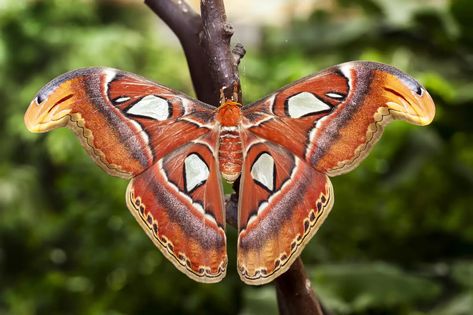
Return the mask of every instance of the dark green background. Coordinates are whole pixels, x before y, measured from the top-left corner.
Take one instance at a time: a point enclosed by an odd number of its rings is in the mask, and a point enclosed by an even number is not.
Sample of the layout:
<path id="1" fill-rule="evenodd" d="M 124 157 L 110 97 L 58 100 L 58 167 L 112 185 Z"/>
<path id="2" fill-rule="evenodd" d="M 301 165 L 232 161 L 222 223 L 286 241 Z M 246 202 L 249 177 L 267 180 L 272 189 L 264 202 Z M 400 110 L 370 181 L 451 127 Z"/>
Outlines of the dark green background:
<path id="1" fill-rule="evenodd" d="M 437 104 L 437 115 L 432 125 L 422 128 L 396 122 L 389 125 L 379 144 L 356 171 L 333 179 L 336 200 L 333 212 L 302 255 L 315 289 L 324 304 L 336 314 L 421 314 L 448 315 L 473 314 L 473 0 L 439 1 L 338 0 L 333 10 L 313 12 L 309 21 L 294 21 L 285 29 L 266 27 L 259 45 L 250 46 L 240 68 L 245 101 L 253 101 L 296 79 L 331 65 L 350 60 L 365 59 L 389 63 L 411 74 L 426 86 Z M 274 287 L 248 287 L 239 280 L 235 269 L 236 232 L 228 227 L 229 272 L 221 283 L 213 285 L 198 284 L 177 271 L 152 244 L 126 209 L 124 199 L 125 181 L 108 176 L 91 162 L 69 130 L 61 129 L 44 135 L 30 134 L 24 127 L 23 114 L 37 90 L 55 76 L 74 68 L 96 65 L 112 66 L 137 73 L 190 94 L 192 89 L 184 59 L 178 48 L 164 44 L 155 29 L 156 17 L 141 3 L 110 1 L 0 1 L 0 314 L 28 315 L 33 314 L 276 314 Z"/>

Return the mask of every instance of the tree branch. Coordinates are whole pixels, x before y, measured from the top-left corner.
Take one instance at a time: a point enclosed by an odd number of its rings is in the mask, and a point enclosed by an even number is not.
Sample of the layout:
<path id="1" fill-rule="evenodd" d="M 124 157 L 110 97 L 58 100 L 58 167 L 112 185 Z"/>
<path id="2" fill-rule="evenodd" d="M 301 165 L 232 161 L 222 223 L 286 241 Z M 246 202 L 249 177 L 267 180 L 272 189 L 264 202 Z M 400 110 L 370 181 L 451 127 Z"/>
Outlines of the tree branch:
<path id="1" fill-rule="evenodd" d="M 289 270 L 275 280 L 276 291 L 278 303 L 278 307 L 281 315 L 303 314 L 308 315 L 323 315 L 324 313 L 320 304 L 315 295 L 311 286 L 311 283 L 305 272 L 303 263 L 301 258 L 299 256 L 289 269 Z"/>
<path id="2" fill-rule="evenodd" d="M 203 27 L 202 36 L 202 47 L 209 57 L 209 66 L 211 70 L 212 81 L 214 82 L 214 93 L 219 95 L 221 88 L 225 87 L 224 91 L 226 98 L 230 99 L 233 95 L 233 86 L 237 85 L 239 94 L 238 101 L 241 101 L 241 90 L 239 80 L 238 69 L 234 62 L 234 58 L 230 48 L 230 41 L 234 31 L 232 26 L 227 23 L 223 0 L 201 0 L 201 10 Z"/>
<path id="3" fill-rule="evenodd" d="M 145 2 L 173 31 L 180 41 L 186 56 L 195 90 L 199 100 L 215 106 L 219 105 L 220 97 L 220 89 L 224 88 L 225 96 L 230 99 L 233 95 L 233 88 L 237 86 L 238 102 L 241 102 L 242 97 L 238 72 L 238 66 L 245 53 L 243 46 L 238 43 L 232 52 L 230 48 L 230 41 L 233 34 L 233 28 L 227 23 L 223 0 L 201 0 L 201 10 L 202 18 L 196 13 L 182 0 L 145 0 Z M 275 280 L 279 311 L 281 315 L 301 314 L 310 314 L 323 315 L 322 309 L 311 288 L 310 281 L 305 273 L 302 261 L 299 257 L 286 273 Z M 237 227 L 237 206 L 239 197 L 238 184 L 238 179 L 234 185 L 235 191 L 226 201 L 227 224 Z"/>
<path id="4" fill-rule="evenodd" d="M 185 1 L 175 0 L 144 0 L 145 4 L 156 14 L 162 19 L 175 34 L 178 38 L 181 44 L 187 60 L 190 73 L 194 88 L 198 99 L 206 103 L 217 106 L 219 101 L 218 93 L 216 98 L 212 83 L 211 85 L 212 79 L 211 70 L 205 60 L 208 60 L 208 56 L 205 53 L 200 44 L 200 33 L 202 29 L 202 22 L 201 18 Z"/>

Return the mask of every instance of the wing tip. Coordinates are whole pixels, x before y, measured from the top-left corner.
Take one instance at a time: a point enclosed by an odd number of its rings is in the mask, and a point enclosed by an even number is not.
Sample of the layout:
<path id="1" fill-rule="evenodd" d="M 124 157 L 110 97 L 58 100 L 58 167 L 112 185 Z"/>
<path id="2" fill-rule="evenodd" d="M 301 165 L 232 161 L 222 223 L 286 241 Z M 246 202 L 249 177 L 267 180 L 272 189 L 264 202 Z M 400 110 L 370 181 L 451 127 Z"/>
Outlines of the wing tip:
<path id="1" fill-rule="evenodd" d="M 340 69 L 365 69 L 369 71 L 379 72 L 383 74 L 385 78 L 384 94 L 390 101 L 386 104 L 392 113 L 394 118 L 404 120 L 412 124 L 422 126 L 428 125 L 433 121 L 436 111 L 434 101 L 426 89 L 415 79 L 409 75 L 395 67 L 382 63 L 370 61 L 353 61 L 334 66 Z"/>

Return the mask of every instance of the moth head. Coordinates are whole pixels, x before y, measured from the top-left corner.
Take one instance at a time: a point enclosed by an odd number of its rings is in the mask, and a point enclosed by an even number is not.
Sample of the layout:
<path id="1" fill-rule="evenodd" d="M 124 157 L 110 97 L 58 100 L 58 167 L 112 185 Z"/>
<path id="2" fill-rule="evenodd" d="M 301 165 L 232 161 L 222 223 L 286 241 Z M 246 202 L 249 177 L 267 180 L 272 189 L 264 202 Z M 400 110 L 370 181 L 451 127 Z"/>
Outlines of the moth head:
<path id="1" fill-rule="evenodd" d="M 42 88 L 31 102 L 25 114 L 24 119 L 25 124 L 28 130 L 32 132 L 45 132 L 60 127 L 65 126 L 69 120 L 69 115 L 73 106 L 76 102 L 78 97 L 76 91 L 80 89 L 73 88 L 79 83 L 80 77 L 70 75 L 70 72 L 58 77 L 50 82 Z"/>
<path id="2" fill-rule="evenodd" d="M 423 126 L 431 123 L 435 115 L 435 106 L 431 97 L 424 87 L 415 80 L 409 76 L 396 69 L 392 71 L 381 72 L 383 84 L 383 93 L 387 100 L 386 104 L 393 118 L 404 120 L 413 124 Z"/>

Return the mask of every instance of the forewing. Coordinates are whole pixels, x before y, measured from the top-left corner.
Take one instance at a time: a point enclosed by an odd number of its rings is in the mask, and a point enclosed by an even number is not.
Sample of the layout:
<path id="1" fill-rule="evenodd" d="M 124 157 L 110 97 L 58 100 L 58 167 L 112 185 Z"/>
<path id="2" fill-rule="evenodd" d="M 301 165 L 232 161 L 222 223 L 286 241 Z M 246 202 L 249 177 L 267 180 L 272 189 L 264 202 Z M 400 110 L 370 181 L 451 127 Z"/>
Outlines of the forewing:
<path id="1" fill-rule="evenodd" d="M 329 178 L 316 170 L 303 160 L 281 146 L 259 139 L 252 139 L 246 150 L 240 187 L 238 257 L 238 269 L 241 279 L 246 283 L 256 285 L 267 283 L 286 271 L 300 254 L 304 247 L 316 232 L 327 216 L 333 205 L 333 191 Z"/>
<path id="2" fill-rule="evenodd" d="M 347 172 L 358 165 L 381 135 L 384 125 L 392 119 L 401 119 L 417 125 L 425 125 L 431 122 L 435 113 L 433 101 L 425 89 L 415 80 L 393 67 L 373 62 L 350 62 L 333 67 L 301 80 L 282 89 L 262 100 L 245 108 L 243 125 L 254 134 L 264 139 L 283 146 L 307 162 L 320 172 L 333 176 Z"/>
<path id="3" fill-rule="evenodd" d="M 66 126 L 72 129 L 80 139 L 83 146 L 92 158 L 109 174 L 126 178 L 133 177 L 176 148 L 209 132 L 213 110 L 210 106 L 199 102 L 173 90 L 130 73 L 110 68 L 85 68 L 66 73 L 53 80 L 40 90 L 25 114 L 25 123 L 29 130 L 36 132 L 44 132 L 59 127 Z"/>
<path id="4" fill-rule="evenodd" d="M 128 186 L 127 195 L 127 204 L 131 212 L 152 240 L 165 256 L 181 271 L 196 281 L 210 283 L 220 281 L 225 275 L 227 262 L 226 249 L 226 239 L 224 230 L 225 218 L 224 214 L 223 195 L 217 163 L 214 156 L 213 149 L 204 142 L 192 142 L 171 153 L 160 160 L 144 172 L 133 179 Z"/>

